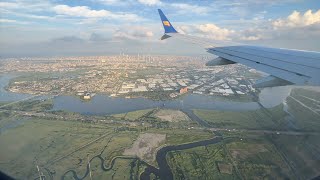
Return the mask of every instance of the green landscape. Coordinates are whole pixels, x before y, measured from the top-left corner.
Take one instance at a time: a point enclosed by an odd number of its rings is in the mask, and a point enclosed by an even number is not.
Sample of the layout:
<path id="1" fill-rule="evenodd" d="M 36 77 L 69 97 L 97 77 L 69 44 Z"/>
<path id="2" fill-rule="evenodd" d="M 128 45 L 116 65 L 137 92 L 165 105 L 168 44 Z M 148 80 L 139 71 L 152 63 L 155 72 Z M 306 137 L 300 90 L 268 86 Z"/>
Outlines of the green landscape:
<path id="1" fill-rule="evenodd" d="M 175 151 L 168 154 L 168 159 L 175 175 L 173 179 L 184 179 L 187 177 L 191 177 L 191 179 L 270 179 L 293 179 L 295 178 L 289 174 L 291 173 L 281 157 L 268 141 L 261 137 L 257 139 L 245 139 L 233 138 L 227 139 L 223 142 L 216 145 L 203 146 L 182 151 Z"/>
<path id="2" fill-rule="evenodd" d="M 74 169 L 81 177 L 86 170 L 87 156 L 92 157 L 100 154 L 103 159 L 103 163 L 106 167 L 110 166 L 112 159 L 119 156 L 123 156 L 123 151 L 131 146 L 140 133 L 154 133 L 166 135 L 166 141 L 160 145 L 165 145 L 190 142 L 212 137 L 212 133 L 204 131 L 190 131 L 183 130 L 157 129 L 150 128 L 146 130 L 145 128 L 122 126 L 123 127 L 109 125 L 86 123 L 71 121 L 49 120 L 38 118 L 28 118 L 16 127 L 7 129 L 1 132 L 0 141 L 1 145 L 0 154 L 6 154 L 6 156 L 1 156 L 0 162 L 0 166 L 3 171 L 18 178 L 34 178 L 37 173 L 36 165 L 41 166 L 46 176 L 61 177 L 69 169 Z M 131 157 L 128 159 L 116 159 L 113 167 L 105 173 L 99 174 L 109 178 L 111 173 L 115 179 L 122 179 L 130 174 L 127 169 L 131 162 L 136 161 L 136 157 Z M 101 171 L 100 164 L 102 163 L 96 158 L 92 160 L 92 172 Z M 7 121 L 7 123 L 1 122 L 5 125 L 13 122 Z M 20 118 L 16 116 L 11 119 Z M 141 162 L 139 166 L 144 166 Z M 71 174 L 66 174 L 67 178 Z M 156 164 L 153 160 L 152 164 Z"/>
<path id="3" fill-rule="evenodd" d="M 289 111 L 295 118 L 293 119 L 295 119 L 293 123 L 296 127 L 298 129 L 302 130 L 319 131 L 320 127 L 320 120 L 319 122 L 320 116 L 319 106 L 320 100 L 320 92 L 316 92 L 311 90 L 303 89 L 294 89 L 291 93 L 291 95 L 287 98 L 287 102 L 289 106 L 288 112 Z"/>
<path id="4" fill-rule="evenodd" d="M 287 114 L 283 111 L 283 106 L 282 104 L 275 107 L 268 109 L 260 109 L 251 111 L 237 112 L 227 111 L 205 110 L 201 110 L 197 109 L 193 111 L 197 116 L 206 121 L 210 124 L 215 127 L 224 128 L 234 128 L 257 129 L 279 129 L 281 124 L 284 120 L 284 119 Z"/>
<path id="5" fill-rule="evenodd" d="M 50 111 L 53 105 L 52 99 L 42 100 L 29 100 L 12 104 L 3 102 L 4 106 L 0 112 L 1 119 L 0 124 L 0 153 L 7 156 L 0 156 L 0 167 L 2 171 L 17 178 L 35 179 L 41 175 L 49 179 L 60 179 L 89 178 L 89 171 L 94 179 L 138 179 L 150 167 L 160 168 L 155 158 L 158 150 L 163 147 L 181 145 L 220 137 L 224 138 L 220 142 L 186 149 L 169 151 L 166 155 L 167 162 L 175 179 L 309 179 L 316 176 L 320 167 L 320 162 L 313 157 L 320 153 L 317 111 L 310 113 L 310 109 L 302 108 L 306 104 L 310 107 L 317 108 L 316 101 L 320 100 L 320 94 L 301 89 L 294 89 L 286 100 L 289 112 L 284 111 L 284 103 L 272 108 L 249 111 L 225 111 L 194 109 L 193 113 L 203 120 L 209 123 L 211 127 L 203 127 L 191 119 L 183 112 L 178 110 L 157 108 L 141 110 L 118 114 L 99 116 L 90 116 L 64 111 Z M 292 113 L 296 117 L 293 122 L 296 128 L 288 127 L 287 113 Z M 150 179 L 156 179 L 162 178 L 151 172 Z M 90 161 L 90 171 L 87 165 Z"/>

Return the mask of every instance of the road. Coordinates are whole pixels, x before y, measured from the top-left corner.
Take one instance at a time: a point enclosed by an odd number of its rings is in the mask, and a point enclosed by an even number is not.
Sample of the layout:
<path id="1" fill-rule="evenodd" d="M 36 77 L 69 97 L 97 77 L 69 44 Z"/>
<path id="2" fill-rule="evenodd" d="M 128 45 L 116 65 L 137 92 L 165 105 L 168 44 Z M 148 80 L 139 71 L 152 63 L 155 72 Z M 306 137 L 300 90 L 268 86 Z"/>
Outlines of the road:
<path id="1" fill-rule="evenodd" d="M 1 109 L 8 106 L 21 102 L 32 99 L 33 98 L 40 96 L 41 95 L 35 95 L 33 96 L 32 96 L 22 99 L 18 101 L 10 102 L 12 103 L 5 104 L 1 106 L 0 105 L 0 109 Z"/>
<path id="2" fill-rule="evenodd" d="M 292 130 L 284 131 L 283 130 L 279 131 L 275 130 L 255 129 L 237 129 L 219 128 L 215 128 L 211 126 L 205 121 L 193 114 L 192 110 L 182 110 L 183 112 L 187 114 L 190 119 L 195 121 L 199 123 L 203 127 L 194 127 L 194 129 L 205 130 L 209 130 L 215 132 L 231 132 L 229 131 L 236 132 L 247 133 L 268 134 L 275 134 L 280 135 L 278 134 L 287 135 L 320 135 L 320 132 L 310 131 L 296 131 Z M 54 114 L 49 112 L 45 112 L 25 111 L 21 111 L 9 110 L 1 109 L 4 111 L 10 111 L 22 116 L 27 116 L 43 118 L 54 120 L 67 120 L 70 118 L 65 116 L 61 115 Z M 93 116 L 86 117 L 82 117 L 80 116 L 78 117 L 71 117 L 76 121 L 96 122 L 100 122 L 100 120 Z M 103 123 L 112 124 L 130 125 L 133 122 L 124 120 L 121 121 L 103 120 Z"/>

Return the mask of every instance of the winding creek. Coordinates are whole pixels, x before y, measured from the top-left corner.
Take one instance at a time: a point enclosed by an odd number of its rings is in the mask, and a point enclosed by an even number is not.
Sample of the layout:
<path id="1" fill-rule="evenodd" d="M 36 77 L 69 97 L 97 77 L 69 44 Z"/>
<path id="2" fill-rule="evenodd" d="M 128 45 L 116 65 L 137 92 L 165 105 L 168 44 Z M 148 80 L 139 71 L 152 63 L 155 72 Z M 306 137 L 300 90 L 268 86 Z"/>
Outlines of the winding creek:
<path id="1" fill-rule="evenodd" d="M 173 179 L 173 175 L 169 165 L 166 159 L 166 157 L 167 153 L 171 151 L 182 150 L 188 149 L 201 146 L 205 146 L 218 143 L 222 141 L 222 137 L 214 137 L 214 138 L 206 140 L 178 145 L 174 145 L 166 146 L 162 148 L 157 152 L 156 156 L 156 160 L 159 168 L 156 168 L 142 161 L 139 161 L 143 163 L 148 167 L 144 170 L 144 171 L 140 176 L 140 180 L 149 180 L 151 174 L 154 174 L 162 179 L 169 180 Z M 133 157 L 119 156 L 112 159 L 109 167 L 105 167 L 105 159 L 101 156 L 101 152 L 100 154 L 93 157 L 89 160 L 90 164 L 94 159 L 98 159 L 100 162 L 101 169 L 106 172 L 112 169 L 117 159 L 121 159 L 140 160 L 137 158 Z M 69 170 L 65 172 L 61 179 L 65 179 L 68 174 L 71 174 L 74 179 L 78 180 L 82 180 L 89 176 L 90 171 L 89 164 L 89 162 L 86 167 L 86 169 L 84 175 L 80 177 L 79 176 L 75 170 Z M 133 179 L 132 177 L 129 179 Z"/>
<path id="2" fill-rule="evenodd" d="M 103 157 L 102 158 L 101 154 L 95 156 L 89 160 L 90 164 L 94 159 L 98 159 L 100 162 L 100 166 L 103 171 L 108 171 L 112 169 L 114 165 L 116 160 L 119 159 L 126 159 L 135 160 L 139 160 L 138 158 L 132 157 L 127 157 L 123 156 L 119 157 L 116 157 L 112 159 L 109 167 L 106 167 L 105 165 L 105 161 Z M 61 179 L 66 179 L 66 174 L 67 176 L 70 172 L 72 176 L 75 180 L 82 180 L 86 178 L 89 174 L 90 173 L 89 162 L 86 167 L 86 170 L 83 176 L 81 177 L 79 177 L 76 171 L 72 169 L 65 172 Z"/>
<path id="3" fill-rule="evenodd" d="M 158 176 L 162 179 L 169 180 L 173 179 L 173 175 L 169 165 L 166 159 L 166 157 L 167 153 L 171 151 L 182 150 L 188 149 L 201 146 L 206 146 L 211 144 L 215 144 L 221 142 L 222 138 L 223 137 L 216 137 L 208 140 L 204 140 L 185 144 L 177 145 L 166 146 L 162 148 L 157 152 L 156 158 L 157 164 L 158 162 L 159 169 L 157 169 L 149 165 L 141 175 L 140 178 L 142 180 L 146 180 L 150 179 L 150 174 L 152 173 Z"/>

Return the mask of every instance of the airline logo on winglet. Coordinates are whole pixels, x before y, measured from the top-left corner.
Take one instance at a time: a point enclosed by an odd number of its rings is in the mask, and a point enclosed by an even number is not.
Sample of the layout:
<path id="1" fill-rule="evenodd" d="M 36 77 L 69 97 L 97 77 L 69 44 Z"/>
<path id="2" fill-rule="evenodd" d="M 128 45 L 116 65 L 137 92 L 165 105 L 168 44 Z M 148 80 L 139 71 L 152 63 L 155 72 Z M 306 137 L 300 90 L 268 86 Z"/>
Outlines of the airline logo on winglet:
<path id="1" fill-rule="evenodd" d="M 164 25 L 169 27 L 170 25 L 169 21 L 163 21 L 163 23 Z"/>

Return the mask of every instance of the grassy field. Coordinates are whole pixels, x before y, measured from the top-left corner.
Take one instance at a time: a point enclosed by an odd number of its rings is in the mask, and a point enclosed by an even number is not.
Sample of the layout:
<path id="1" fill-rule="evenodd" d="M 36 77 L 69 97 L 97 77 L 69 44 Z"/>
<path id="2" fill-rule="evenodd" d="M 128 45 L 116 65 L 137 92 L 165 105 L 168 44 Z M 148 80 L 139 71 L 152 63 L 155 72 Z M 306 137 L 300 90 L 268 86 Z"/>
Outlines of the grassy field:
<path id="1" fill-rule="evenodd" d="M 0 145 L 1 143 L 0 153 L 6 155 L 0 157 L 0 166 L 1 170 L 17 178 L 21 178 L 23 177 L 28 179 L 33 178 L 36 174 L 36 163 L 42 167 L 47 167 L 51 172 L 55 172 L 55 177 L 59 177 L 68 169 L 72 168 L 81 173 L 85 167 L 85 160 L 88 153 L 92 156 L 100 153 L 105 148 L 102 154 L 106 161 L 111 160 L 114 156 L 121 155 L 124 149 L 131 146 L 131 145 L 139 133 L 126 131 L 114 132 L 113 127 L 109 127 L 97 125 L 74 122 L 62 121 L 58 121 L 36 120 L 35 119 L 25 121 L 24 124 L 6 131 L 0 135 Z M 104 137 L 94 142 L 93 141 L 101 136 L 105 136 Z M 84 146 L 91 142 L 88 146 Z"/>
<path id="2" fill-rule="evenodd" d="M 291 95 L 296 97 L 301 96 L 306 96 L 317 101 L 320 101 L 320 92 L 315 91 L 306 89 L 298 88 L 296 88 L 291 91 Z M 309 99 L 304 99 L 307 100 Z"/>
<path id="3" fill-rule="evenodd" d="M 0 110 L 0 123 L 1 123 L 7 120 L 10 116 L 11 115 L 10 112 L 6 111 L 4 111 Z M 1 125 L 0 127 L 2 127 Z"/>
<path id="4" fill-rule="evenodd" d="M 231 174 L 220 173 L 217 164 L 219 162 L 223 162 L 230 165 L 230 160 L 228 160 L 227 155 L 224 151 L 220 144 L 216 145 L 210 145 L 206 147 L 198 147 L 186 150 L 169 152 L 167 155 L 167 160 L 174 176 L 174 179 L 230 179 L 234 179 L 237 177 Z"/>
<path id="5" fill-rule="evenodd" d="M 221 143 L 217 144 L 193 148 L 181 151 L 173 151 L 167 154 L 167 159 L 174 175 L 174 179 L 186 179 L 184 178 L 193 179 L 279 179 L 292 178 L 291 173 L 279 154 L 272 145 L 263 139 L 258 140 L 244 139 L 241 141 L 238 139 L 234 141 L 227 140 Z"/>
<path id="6" fill-rule="evenodd" d="M 320 165 L 319 157 L 320 151 L 319 152 L 320 146 L 320 142 L 319 140 L 320 136 L 290 136 L 282 135 L 280 136 L 271 136 L 270 138 L 275 145 L 278 150 L 290 164 L 295 176 L 300 179 L 311 179 L 315 177 L 320 175 L 319 173 Z"/>
<path id="7" fill-rule="evenodd" d="M 191 130 L 185 129 L 148 129 L 148 130 L 144 132 L 152 133 L 156 133 L 159 134 L 163 133 L 166 134 L 166 140 L 165 144 L 167 145 L 171 145 L 188 143 L 201 140 L 213 138 L 214 136 L 212 132 L 203 130 L 197 130 L 189 129 Z"/>
<path id="8" fill-rule="evenodd" d="M 17 103 L 15 103 L 11 105 L 5 106 L 4 109 L 11 110 L 31 111 L 42 112 L 42 111 L 46 111 L 52 109 L 53 105 L 53 100 L 51 99 L 48 99 L 44 100 L 29 100 Z"/>
<path id="9" fill-rule="evenodd" d="M 257 129 L 276 129 L 281 127 L 281 122 L 284 121 L 284 118 L 287 114 L 283 110 L 283 106 L 282 104 L 275 107 L 268 109 L 268 113 L 261 109 L 257 110 L 249 111 L 238 112 L 226 111 L 204 110 L 197 109 L 193 111 L 197 116 L 206 121 L 214 127 L 221 128 L 234 128 Z M 274 118 L 276 121 L 275 123 Z"/>
<path id="10" fill-rule="evenodd" d="M 139 120 L 139 118 L 143 116 L 149 112 L 153 110 L 154 109 L 143 109 L 145 110 L 132 111 L 127 113 L 117 114 L 112 115 L 113 117 L 125 120 L 136 121 L 134 120 Z"/>
<path id="11" fill-rule="evenodd" d="M 320 93 L 309 90 L 303 89 L 294 89 L 286 100 L 289 107 L 288 111 L 295 117 L 293 122 L 296 127 L 301 130 L 303 130 L 320 131 L 320 114 L 319 107 L 320 97 Z"/>
<path id="12" fill-rule="evenodd" d="M 10 103 L 11 102 L 6 102 L 0 101 L 0 106 Z"/>
<path id="13" fill-rule="evenodd" d="M 18 116 L 13 116 L 9 113 L 11 112 L 5 111 L 1 111 L 0 109 L 0 135 L 9 129 L 13 128 L 17 126 L 27 118 L 16 117 Z"/>
<path id="14" fill-rule="evenodd" d="M 120 121 L 123 120 L 132 121 L 142 123 L 144 123 L 144 125 L 148 125 L 152 127 L 161 128 L 175 128 L 186 129 L 189 127 L 198 127 L 199 125 L 194 121 L 190 120 L 188 116 L 182 112 L 177 110 L 161 109 L 147 109 L 143 110 L 133 111 L 127 113 L 117 114 L 111 115 L 109 118 Z"/>
<path id="15" fill-rule="evenodd" d="M 177 144 L 190 142 L 210 138 L 213 136 L 210 132 L 198 130 L 194 130 L 178 129 L 174 130 L 170 129 L 139 128 L 120 128 L 116 126 L 100 124 L 83 123 L 74 121 L 68 121 L 48 120 L 36 118 L 25 118 L 21 123 L 16 126 L 10 127 L 0 134 L 0 154 L 5 154 L 5 156 L 0 156 L 0 170 L 16 178 L 23 178 L 32 179 L 38 175 L 36 165 L 40 166 L 42 172 L 47 176 L 51 173 L 54 178 L 60 179 L 67 171 L 71 169 L 76 171 L 78 177 L 83 176 L 86 170 L 87 158 L 88 154 L 90 158 L 100 154 L 103 159 L 103 163 L 105 167 L 109 167 L 112 159 L 118 156 L 122 156 L 125 149 L 130 148 L 139 135 L 140 132 L 145 133 L 153 133 L 166 134 L 166 140 L 162 144 Z M 143 164 L 133 166 L 136 170 L 128 168 L 135 159 L 116 159 L 113 167 L 108 171 L 101 170 L 101 163 L 98 158 L 93 158 L 92 163 L 94 172 L 104 172 L 98 177 L 114 177 L 114 179 L 121 179 L 131 176 L 130 173 L 141 174 L 144 166 Z M 8 115 L 5 119 L 1 121 L 1 125 L 5 125 L 11 122 L 18 120 L 22 117 Z M 68 178 L 73 175 L 69 172 L 64 177 Z"/>
<path id="16" fill-rule="evenodd" d="M 110 179 L 119 180 L 130 179 L 131 176 L 133 180 L 138 180 L 139 174 L 139 169 L 142 166 L 138 164 L 140 160 L 135 160 L 119 159 L 115 161 L 114 168 L 108 171 L 104 171 L 100 168 L 101 164 L 100 160 L 96 159 L 94 159 L 91 163 L 91 170 L 93 179 Z"/>
<path id="17" fill-rule="evenodd" d="M 152 115 L 157 118 L 158 118 L 163 121 L 173 122 L 190 121 L 189 117 L 185 114 L 182 112 L 178 110 L 166 109 L 160 109 L 155 113 Z"/>
<path id="18" fill-rule="evenodd" d="M 205 131 L 193 130 L 176 130 L 168 132 L 167 133 L 167 139 L 166 144 L 171 145 L 188 143 L 196 141 L 201 141 L 201 140 L 213 138 L 214 135 L 210 132 Z"/>
<path id="19" fill-rule="evenodd" d="M 260 139 L 243 139 L 242 141 L 227 143 L 226 145 L 226 149 L 237 167 L 239 173 L 242 178 L 247 179 L 289 179 L 293 179 L 293 175 L 289 168 L 278 152 L 270 142 L 262 138 Z"/>

